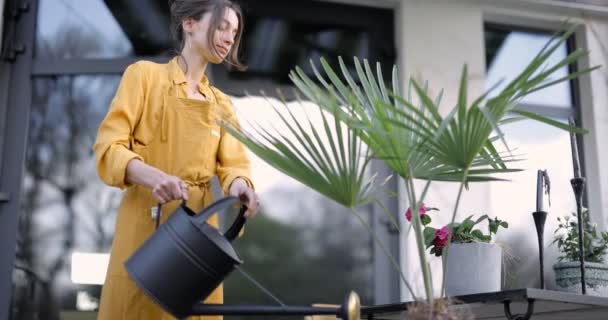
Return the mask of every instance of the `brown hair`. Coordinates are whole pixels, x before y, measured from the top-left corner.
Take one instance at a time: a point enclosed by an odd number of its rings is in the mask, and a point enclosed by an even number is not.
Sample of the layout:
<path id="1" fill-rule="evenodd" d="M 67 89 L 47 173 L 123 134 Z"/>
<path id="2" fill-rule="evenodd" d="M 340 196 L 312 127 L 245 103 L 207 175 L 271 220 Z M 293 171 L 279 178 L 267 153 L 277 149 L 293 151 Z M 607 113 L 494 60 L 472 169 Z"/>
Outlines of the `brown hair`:
<path id="1" fill-rule="evenodd" d="M 237 16 L 239 24 L 233 45 L 225 60 L 229 65 L 241 71 L 246 69 L 246 66 L 241 63 L 238 57 L 243 30 L 244 25 L 242 11 L 239 5 L 229 0 L 169 0 L 170 13 L 171 17 L 171 30 L 175 44 L 175 48 L 178 54 L 180 54 L 185 44 L 184 29 L 183 31 L 182 22 L 189 18 L 199 21 L 205 13 L 211 12 L 211 18 L 207 41 L 211 49 L 217 54 L 217 50 L 213 42 L 214 32 L 218 29 L 223 17 L 224 13 L 227 8 L 234 10 Z"/>

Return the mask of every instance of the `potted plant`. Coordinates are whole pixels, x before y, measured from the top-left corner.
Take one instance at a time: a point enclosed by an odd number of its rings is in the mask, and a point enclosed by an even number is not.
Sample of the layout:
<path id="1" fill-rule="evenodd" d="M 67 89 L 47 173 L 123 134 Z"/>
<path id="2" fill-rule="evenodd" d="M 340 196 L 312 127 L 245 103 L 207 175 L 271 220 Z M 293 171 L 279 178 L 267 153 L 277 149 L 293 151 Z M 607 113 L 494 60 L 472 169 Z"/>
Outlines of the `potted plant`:
<path id="1" fill-rule="evenodd" d="M 319 64 L 310 63 L 315 76 L 313 81 L 299 66 L 290 74 L 290 78 L 303 96 L 319 107 L 322 121 L 314 123 L 309 119 L 297 119 L 285 102 L 283 109 L 275 108 L 287 130 L 281 131 L 261 125 L 248 129 L 240 128 L 236 123 L 222 122 L 222 126 L 260 158 L 279 170 L 349 209 L 368 230 L 387 256 L 415 301 L 424 305 L 420 310 L 431 310 L 426 319 L 448 319 L 432 310 L 447 310 L 437 307 L 437 296 L 445 297 L 445 265 L 442 277 L 442 288 L 438 293 L 433 290 L 432 273 L 428 264 L 422 224 L 418 215 L 413 215 L 412 222 L 424 287 L 424 293 L 415 292 L 403 273 L 398 263 L 375 234 L 366 220 L 356 211 L 359 206 L 376 202 L 384 208 L 376 193 L 383 192 L 382 183 L 376 183 L 376 174 L 369 175 L 367 169 L 371 159 L 381 159 L 403 180 L 409 208 L 417 213 L 433 181 L 457 182 L 459 186 L 451 216 L 454 225 L 462 193 L 471 183 L 504 180 L 494 175 L 518 171 L 506 166 L 516 159 L 512 154 L 496 151 L 497 143 L 507 144 L 500 128 L 505 124 L 526 119 L 538 121 L 572 132 L 583 133 L 587 131 L 514 107 L 522 98 L 533 92 L 587 73 L 596 68 L 588 68 L 566 76 L 553 78 L 561 66 L 572 64 L 587 54 L 585 50 L 577 49 L 558 62 L 552 63 L 548 59 L 575 31 L 575 25 L 552 39 L 517 77 L 493 97 L 489 97 L 489 92 L 471 100 L 468 91 L 469 70 L 463 66 L 455 107 L 446 115 L 440 112 L 441 92 L 436 96 L 430 96 L 426 86 L 413 79 L 405 83 L 409 91 L 402 93 L 403 85 L 398 78 L 398 69 L 393 68 L 392 83 L 387 84 L 378 64 L 375 71 L 368 62 L 354 58 L 355 73 L 340 59 L 337 73 L 324 58 Z M 388 218 L 396 230 L 400 230 L 399 223 L 385 210 Z M 414 180 L 423 180 L 423 190 L 415 190 Z M 442 256 L 449 257 L 450 245 L 450 241 L 442 251 Z"/>
<path id="2" fill-rule="evenodd" d="M 423 203 L 419 210 L 420 219 L 423 226 L 423 232 L 426 249 L 430 249 L 430 253 L 438 257 L 442 257 L 449 240 L 451 244 L 451 253 L 444 262 L 447 266 L 446 285 L 446 295 L 451 296 L 500 291 L 501 285 L 502 248 L 491 240 L 500 227 L 508 228 L 508 223 L 497 218 L 491 218 L 486 214 L 475 219 L 473 214 L 460 221 L 451 223 L 438 229 L 430 226 L 432 220 L 428 213 L 436 208 L 426 207 Z M 486 233 L 476 226 L 483 222 L 488 222 L 488 229 Z M 412 218 L 411 211 L 409 208 L 405 215 L 409 222 Z M 448 239 L 451 233 L 451 241 Z"/>
<path id="3" fill-rule="evenodd" d="M 558 227 L 555 231 L 555 236 L 552 243 L 557 245 L 559 253 L 558 262 L 554 264 L 553 268 L 555 272 L 556 284 L 559 289 L 564 291 L 581 293 L 580 255 L 578 237 L 578 224 L 575 212 L 570 215 L 562 218 L 558 217 L 557 219 L 559 223 Z M 600 232 L 597 229 L 597 225 L 590 222 L 588 210 L 585 208 L 582 212 L 583 226 L 583 241 L 585 268 L 585 274 L 587 293 L 593 295 L 608 296 L 608 266 L 604 261 L 608 248 L 608 231 Z"/>

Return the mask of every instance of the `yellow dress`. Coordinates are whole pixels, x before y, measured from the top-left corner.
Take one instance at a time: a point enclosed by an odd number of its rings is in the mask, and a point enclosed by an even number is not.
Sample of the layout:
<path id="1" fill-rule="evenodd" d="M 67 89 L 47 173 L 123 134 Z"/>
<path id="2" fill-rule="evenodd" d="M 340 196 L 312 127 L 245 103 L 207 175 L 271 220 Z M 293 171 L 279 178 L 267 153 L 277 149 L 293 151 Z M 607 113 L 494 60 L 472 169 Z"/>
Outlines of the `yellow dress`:
<path id="1" fill-rule="evenodd" d="M 129 66 L 124 73 L 107 115 L 100 125 L 94 148 L 99 176 L 106 184 L 126 189 L 118 212 L 107 277 L 103 286 L 98 319 L 105 320 L 139 319 L 154 320 L 175 319 L 150 300 L 128 276 L 124 267 L 124 261 L 153 233 L 155 224 L 151 216 L 151 209 L 157 205 L 151 190 L 137 185 L 129 185 L 125 180 L 126 166 L 129 161 L 136 158 L 169 174 L 179 177 L 188 184 L 189 199 L 187 205 L 197 212 L 212 202 L 212 194 L 208 182 L 216 174 L 226 195 L 231 182 L 238 177 L 243 177 L 251 187 L 249 160 L 241 143 L 222 129 L 217 122 L 218 117 L 236 119 L 229 97 L 210 85 L 205 76 L 197 86 L 207 100 L 201 101 L 187 98 L 185 77 L 175 58 L 165 65 L 147 61 L 139 61 Z M 223 293 L 221 285 L 204 301 L 210 303 L 223 303 Z M 163 205 L 162 214 L 163 222 L 179 204 L 179 200 Z M 221 319 L 221 317 L 191 317 L 195 319 Z M 209 220 L 217 226 L 217 216 Z M 167 282 L 172 278 L 167 273 Z"/>

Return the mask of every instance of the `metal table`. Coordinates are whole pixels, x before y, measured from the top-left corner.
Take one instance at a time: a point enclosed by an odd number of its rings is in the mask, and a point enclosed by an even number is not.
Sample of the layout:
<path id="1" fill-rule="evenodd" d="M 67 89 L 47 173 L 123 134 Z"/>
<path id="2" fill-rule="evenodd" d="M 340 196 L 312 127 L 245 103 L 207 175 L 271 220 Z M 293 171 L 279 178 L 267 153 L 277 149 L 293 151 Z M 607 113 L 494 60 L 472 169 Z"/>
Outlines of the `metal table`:
<path id="1" fill-rule="evenodd" d="M 540 320 L 548 319 L 555 320 L 572 320 L 576 319 L 595 320 L 608 320 L 608 297 L 601 297 L 547 290 L 527 288 L 488 293 L 458 296 L 454 298 L 460 302 L 452 306 L 457 308 L 462 304 L 469 306 L 477 319 L 481 319 Z M 404 319 L 404 313 L 412 302 L 361 307 L 361 318 L 373 320 L 390 319 Z"/>

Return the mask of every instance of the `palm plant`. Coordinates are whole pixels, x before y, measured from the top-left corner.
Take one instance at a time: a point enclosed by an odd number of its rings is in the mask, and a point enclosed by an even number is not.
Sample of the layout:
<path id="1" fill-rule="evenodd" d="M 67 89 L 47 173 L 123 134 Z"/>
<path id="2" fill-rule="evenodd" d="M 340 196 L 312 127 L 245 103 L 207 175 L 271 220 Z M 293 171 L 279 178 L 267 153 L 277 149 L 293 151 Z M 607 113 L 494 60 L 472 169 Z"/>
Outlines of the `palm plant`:
<path id="1" fill-rule="evenodd" d="M 317 107 L 321 118 L 321 124 L 315 124 L 308 116 L 305 120 L 297 118 L 287 105 L 286 99 L 280 99 L 284 107 L 280 111 L 276 106 L 272 107 L 287 130 L 287 133 L 275 128 L 269 129 L 259 124 L 253 124 L 250 131 L 242 130 L 234 121 L 225 121 L 223 125 L 227 131 L 238 139 L 256 155 L 280 171 L 327 197 L 349 209 L 366 228 L 378 243 L 413 295 L 413 291 L 399 267 L 398 263 L 376 236 L 368 222 L 356 211 L 357 207 L 372 202 L 382 205 L 377 199 L 376 195 L 388 179 L 376 184 L 376 175 L 367 176 L 367 168 L 371 159 L 370 149 L 365 146 L 361 138 L 362 130 L 345 126 L 338 113 L 333 113 L 332 120 L 321 107 Z M 399 228 L 398 222 L 386 211 L 394 227 Z M 302 107 L 301 99 L 296 97 Z"/>
<path id="2" fill-rule="evenodd" d="M 262 133 L 262 140 L 229 124 L 224 124 L 228 130 L 262 159 L 290 176 L 349 208 L 360 218 L 354 209 L 359 204 L 373 200 L 373 182 L 365 179 L 364 171 L 371 158 L 380 158 L 404 180 L 411 212 L 417 212 L 432 181 L 454 181 L 460 183 L 452 216 L 452 224 L 456 215 L 463 190 L 469 183 L 499 180 L 495 175 L 519 170 L 506 167 L 512 162 L 520 160 L 511 154 L 500 127 L 505 124 L 526 119 L 538 121 L 572 132 L 581 133 L 586 131 L 533 113 L 515 109 L 519 100 L 531 93 L 589 72 L 595 68 L 585 69 L 557 79 L 549 79 L 558 69 L 573 63 L 587 53 L 579 48 L 554 65 L 547 65 L 548 57 L 574 33 L 574 26 L 552 38 L 520 74 L 495 96 L 489 98 L 489 91 L 469 103 L 466 64 L 462 71 L 457 102 L 454 108 L 444 117 L 439 110 L 442 93 L 435 97 L 430 97 L 427 88 L 413 80 L 409 82 L 407 96 L 402 96 L 396 66 L 393 70 L 391 88 L 387 88 L 379 64 L 374 73 L 368 62 L 354 59 L 357 81 L 353 77 L 343 61 L 339 60 L 341 77 L 321 58 L 322 72 L 311 62 L 316 81 L 311 80 L 299 67 L 290 73 L 290 78 L 303 95 L 333 117 L 333 124 L 324 116 L 322 125 L 309 124 L 307 130 L 298 124 L 298 119 L 281 117 L 284 122 L 296 123 L 289 127 L 295 139 L 288 140 L 281 132 L 270 132 L 258 127 L 258 133 Z M 433 306 L 433 294 L 431 274 L 427 263 L 420 217 L 414 213 L 412 220 L 428 303 Z M 414 187 L 414 178 L 427 181 L 423 190 L 419 196 Z M 329 147 L 322 146 L 320 132 L 332 138 Z M 500 141 L 506 146 L 507 152 L 499 152 L 494 145 Z M 402 279 L 412 294 L 416 298 L 409 284 L 401 272 Z M 441 293 L 445 284 L 445 265 Z M 385 250 L 399 272 L 399 267 Z M 363 152 L 362 142 L 368 148 Z M 449 244 L 444 254 L 449 254 Z"/>

